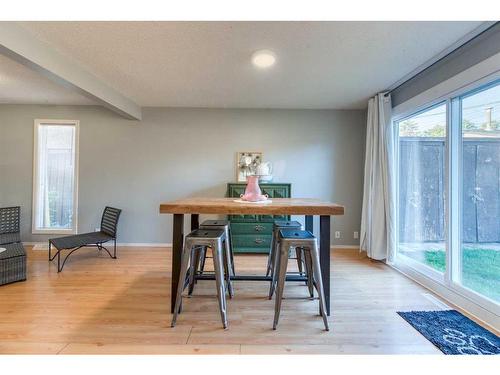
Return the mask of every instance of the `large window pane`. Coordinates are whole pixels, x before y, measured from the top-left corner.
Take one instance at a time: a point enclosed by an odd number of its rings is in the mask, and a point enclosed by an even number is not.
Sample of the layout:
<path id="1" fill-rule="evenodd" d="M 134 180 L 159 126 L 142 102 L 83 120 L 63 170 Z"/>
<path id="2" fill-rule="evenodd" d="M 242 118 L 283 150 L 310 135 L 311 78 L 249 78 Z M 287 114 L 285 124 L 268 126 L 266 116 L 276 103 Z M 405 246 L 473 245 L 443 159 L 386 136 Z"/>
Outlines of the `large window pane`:
<path id="1" fill-rule="evenodd" d="M 445 196 L 446 178 L 445 173 L 446 147 L 446 105 L 442 104 L 427 110 L 398 122 L 399 138 L 399 201 L 398 210 L 399 222 L 398 235 L 399 239 L 398 253 L 440 272 L 444 271 L 446 266 L 445 235 Z"/>
<path id="2" fill-rule="evenodd" d="M 460 251 L 460 267 L 458 280 L 462 285 L 495 301 L 500 303 L 500 84 L 461 99 L 462 137 L 462 245 Z"/>
<path id="3" fill-rule="evenodd" d="M 34 218 L 34 231 L 53 230 L 74 230 L 75 190 L 75 168 L 76 124 L 52 124 L 38 123 L 36 134 L 35 176 L 36 180 L 35 191 Z"/>

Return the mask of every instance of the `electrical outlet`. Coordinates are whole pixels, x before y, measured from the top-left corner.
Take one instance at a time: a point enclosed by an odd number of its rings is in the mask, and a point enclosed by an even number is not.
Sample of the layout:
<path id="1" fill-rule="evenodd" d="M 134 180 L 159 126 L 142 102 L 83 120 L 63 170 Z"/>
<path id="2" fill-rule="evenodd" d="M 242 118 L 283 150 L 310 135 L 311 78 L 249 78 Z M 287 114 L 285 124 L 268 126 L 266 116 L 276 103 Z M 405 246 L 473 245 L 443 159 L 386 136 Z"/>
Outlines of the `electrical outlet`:
<path id="1" fill-rule="evenodd" d="M 95 232 L 100 232 L 100 228 L 95 228 Z"/>
<path id="2" fill-rule="evenodd" d="M 359 239 L 359 232 L 355 231 L 353 234 L 353 238 L 355 239 Z"/>
<path id="3" fill-rule="evenodd" d="M 341 232 L 339 231 L 335 231 L 335 237 L 336 239 L 340 239 L 341 237 Z"/>

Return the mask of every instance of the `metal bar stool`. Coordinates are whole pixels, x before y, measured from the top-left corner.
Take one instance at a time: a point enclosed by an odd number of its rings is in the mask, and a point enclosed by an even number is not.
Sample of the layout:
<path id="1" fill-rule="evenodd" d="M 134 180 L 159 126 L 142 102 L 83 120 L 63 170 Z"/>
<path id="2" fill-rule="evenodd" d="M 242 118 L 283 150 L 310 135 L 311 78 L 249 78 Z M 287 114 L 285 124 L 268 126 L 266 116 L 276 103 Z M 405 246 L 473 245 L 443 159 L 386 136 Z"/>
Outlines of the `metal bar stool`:
<path id="1" fill-rule="evenodd" d="M 178 286 L 177 295 L 171 326 L 175 326 L 178 314 L 181 312 L 181 307 L 182 293 L 184 289 L 187 276 L 190 259 L 193 261 L 192 256 L 193 249 L 199 252 L 204 247 L 208 247 L 212 249 L 213 253 L 214 266 L 218 300 L 223 327 L 227 329 L 227 308 L 225 295 L 226 291 L 224 280 L 223 254 L 224 250 L 223 243 L 226 239 L 224 230 L 216 229 L 198 229 L 191 232 L 185 239 L 184 247 L 181 258 L 181 267 Z"/>
<path id="2" fill-rule="evenodd" d="M 277 255 L 279 251 L 279 230 L 284 229 L 288 229 L 301 230 L 302 228 L 301 224 L 297 221 L 292 221 L 276 220 L 273 225 L 273 235 L 271 241 L 271 247 L 268 262 L 266 276 L 271 274 L 272 280 L 270 284 L 269 299 L 271 299 L 274 293 L 277 275 L 276 276 L 275 268 Z M 303 263 L 305 263 L 307 271 L 309 265 L 308 260 L 304 255 L 301 248 L 295 248 L 295 251 L 299 274 L 303 275 Z M 313 295 L 312 286 L 309 280 L 309 276 L 312 272 L 306 272 L 308 280 L 307 284 L 312 298 Z"/>
<path id="3" fill-rule="evenodd" d="M 322 315 L 325 328 L 328 332 L 329 328 L 327 319 L 325 299 L 320 267 L 319 254 L 316 237 L 308 231 L 300 230 L 287 230 L 281 229 L 279 232 L 280 249 L 277 261 L 278 280 L 277 285 L 273 329 L 277 328 L 280 313 L 281 305 L 286 277 L 286 273 L 288 261 L 288 252 L 290 247 L 299 247 L 310 256 L 313 274 L 313 281 L 316 286 L 319 295 L 320 313 Z"/>
<path id="4" fill-rule="evenodd" d="M 229 221 L 225 220 L 206 220 L 200 225 L 199 229 L 215 229 L 224 230 L 225 234 L 225 239 L 224 261 L 225 277 L 227 285 L 227 289 L 231 299 L 234 295 L 231 279 L 230 278 L 235 275 L 234 260 L 231 237 L 230 226 Z M 194 289 L 196 282 L 195 275 L 204 273 L 204 268 L 207 255 L 207 251 L 206 247 L 203 247 L 200 252 L 193 249 L 192 254 L 194 261 L 191 262 L 190 271 L 190 276 L 188 294 L 191 295 Z"/>

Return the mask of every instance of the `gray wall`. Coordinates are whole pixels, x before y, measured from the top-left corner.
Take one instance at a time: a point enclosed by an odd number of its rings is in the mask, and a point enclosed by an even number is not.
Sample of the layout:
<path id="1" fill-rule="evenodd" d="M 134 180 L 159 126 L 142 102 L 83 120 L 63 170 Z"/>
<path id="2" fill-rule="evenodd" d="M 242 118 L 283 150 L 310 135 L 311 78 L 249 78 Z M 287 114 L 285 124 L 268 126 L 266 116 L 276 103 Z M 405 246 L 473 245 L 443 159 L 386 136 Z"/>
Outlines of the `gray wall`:
<path id="1" fill-rule="evenodd" d="M 190 196 L 222 197 L 225 193 L 226 183 L 235 180 L 236 151 L 263 151 L 265 160 L 273 162 L 276 182 L 292 182 L 293 197 L 313 197 L 334 201 L 346 205 L 346 215 L 333 219 L 334 230 L 342 230 L 342 240 L 331 240 L 335 244 L 354 244 L 353 231 L 359 231 L 362 196 L 362 184 L 366 113 L 361 111 L 305 110 L 253 110 L 144 108 L 142 122 L 126 120 L 101 107 L 81 106 L 0 105 L 0 206 L 21 204 L 23 217 L 22 230 L 23 241 L 32 242 L 45 240 L 47 236 L 31 235 L 33 124 L 35 118 L 80 120 L 79 205 L 78 232 L 92 231 L 99 225 L 100 215 L 103 205 L 112 205 L 123 209 L 119 230 L 119 242 L 144 243 L 171 243 L 171 215 L 158 215 L 159 202 Z"/>
<path id="2" fill-rule="evenodd" d="M 500 52 L 500 22 L 498 22 L 465 44 L 450 53 L 420 73 L 416 75 L 392 91 L 392 105 L 394 107 L 429 89 L 450 78 L 492 56 Z"/>

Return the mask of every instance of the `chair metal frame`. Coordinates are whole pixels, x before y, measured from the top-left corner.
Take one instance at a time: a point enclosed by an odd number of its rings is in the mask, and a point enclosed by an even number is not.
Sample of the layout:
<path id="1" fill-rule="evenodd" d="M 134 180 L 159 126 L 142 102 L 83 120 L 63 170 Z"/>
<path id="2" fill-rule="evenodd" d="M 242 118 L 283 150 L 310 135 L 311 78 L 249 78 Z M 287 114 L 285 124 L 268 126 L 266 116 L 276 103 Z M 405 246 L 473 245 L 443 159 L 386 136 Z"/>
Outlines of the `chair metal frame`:
<path id="1" fill-rule="evenodd" d="M 280 242 L 279 231 L 282 229 L 287 229 L 302 230 L 302 226 L 298 221 L 282 220 L 276 220 L 273 225 L 273 231 L 267 265 L 266 276 L 270 275 L 271 279 L 268 297 L 271 300 L 275 290 L 277 277 L 276 272 L 277 259 L 279 255 Z M 307 252 L 304 252 L 302 248 L 298 247 L 294 249 L 295 257 L 289 255 L 289 259 L 294 259 L 297 261 L 298 271 L 298 275 L 301 276 L 305 275 L 307 278 L 306 285 L 308 286 L 311 297 L 314 297 L 312 271 L 310 260 Z M 305 267 L 305 274 L 304 271 L 304 265 Z M 289 272 L 291 275 L 293 272 Z"/>
<path id="2" fill-rule="evenodd" d="M 181 268 L 179 276 L 179 281 L 176 293 L 176 302 L 173 312 L 171 327 L 175 327 L 178 315 L 182 310 L 182 294 L 186 286 L 189 284 L 190 268 L 189 264 L 196 261 L 192 258 L 194 250 L 199 253 L 203 247 L 210 247 L 213 252 L 216 285 L 218 301 L 222 324 L 225 330 L 228 326 L 227 315 L 226 286 L 224 281 L 225 275 L 224 258 L 226 235 L 224 230 L 220 229 L 196 229 L 185 237 L 184 246 L 181 258 Z"/>
<path id="3" fill-rule="evenodd" d="M 96 247 L 100 253 L 100 251 L 105 250 L 111 259 L 117 259 L 116 252 L 116 237 L 119 218 L 121 213 L 121 209 L 114 208 L 107 205 L 104 209 L 101 219 L 101 223 L 100 232 L 95 232 L 96 236 L 98 234 L 104 234 L 110 237 L 101 241 L 92 241 L 76 246 L 58 248 L 53 242 L 62 239 L 71 239 L 78 240 L 87 235 L 94 234 L 94 232 L 79 234 L 65 237 L 61 237 L 54 239 L 49 239 L 49 261 L 53 261 L 57 256 L 57 265 L 58 273 L 62 271 L 69 257 L 76 251 L 84 247 Z M 102 244 L 113 241 L 113 254 Z M 65 257 L 61 264 L 61 252 L 65 250 L 71 250 Z M 58 250 L 52 257 L 52 244 Z"/>
<path id="4" fill-rule="evenodd" d="M 230 299 L 234 297 L 234 293 L 231 281 L 231 278 L 235 276 L 235 268 L 231 237 L 230 223 L 226 220 L 205 220 L 199 227 L 199 229 L 209 229 L 207 230 L 219 229 L 225 231 L 224 249 L 223 258 L 225 273 L 225 278 Z M 206 259 L 213 257 L 208 257 L 207 252 L 207 247 L 202 246 L 201 249 L 193 249 L 191 256 L 193 261 L 190 267 L 189 276 L 189 288 L 188 295 L 192 295 L 198 276 L 202 275 L 207 272 L 204 271 Z"/>
<path id="5" fill-rule="evenodd" d="M 326 331 L 330 330 L 327 317 L 326 303 L 321 272 L 319 254 L 319 250 L 316 237 L 311 232 L 302 230 L 288 230 L 280 229 L 279 234 L 280 241 L 276 269 L 278 276 L 276 282 L 276 287 L 275 310 L 273 326 L 273 330 L 277 329 L 279 319 L 280 315 L 287 270 L 288 258 L 288 252 L 291 247 L 296 248 L 300 248 L 306 253 L 308 253 L 307 259 L 308 267 L 313 268 L 308 273 L 313 276 L 309 285 L 311 289 L 313 284 L 318 292 L 320 311 Z"/>

